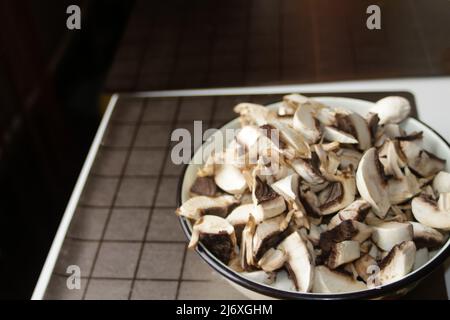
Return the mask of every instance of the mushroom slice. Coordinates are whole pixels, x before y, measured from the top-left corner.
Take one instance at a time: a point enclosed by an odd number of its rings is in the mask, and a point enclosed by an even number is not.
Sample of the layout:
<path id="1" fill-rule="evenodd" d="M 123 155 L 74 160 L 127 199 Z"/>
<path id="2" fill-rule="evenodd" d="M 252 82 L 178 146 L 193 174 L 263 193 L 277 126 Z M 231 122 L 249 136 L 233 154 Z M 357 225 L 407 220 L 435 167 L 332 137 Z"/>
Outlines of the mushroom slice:
<path id="1" fill-rule="evenodd" d="M 358 148 L 361 150 L 365 150 L 369 149 L 372 145 L 371 137 L 371 133 L 368 124 L 364 118 L 360 115 L 352 112 L 353 113 L 345 114 L 338 113 L 336 117 L 337 121 L 338 128 L 356 138 L 358 142 Z"/>
<path id="2" fill-rule="evenodd" d="M 364 221 L 372 206 L 366 201 L 361 199 L 355 201 L 347 207 L 342 210 L 331 219 L 328 225 L 328 228 L 331 229 L 335 227 L 345 220 L 355 220 L 360 222 Z"/>
<path id="3" fill-rule="evenodd" d="M 328 181 L 334 181 L 320 193 L 319 197 L 320 205 L 319 209 L 322 215 L 326 215 L 334 213 L 348 206 L 354 201 L 356 193 L 356 187 L 354 177 L 348 174 L 344 174 L 338 175 L 331 175 L 327 177 Z"/>
<path id="4" fill-rule="evenodd" d="M 359 164 L 356 175 L 356 184 L 361 197 L 369 203 L 376 215 L 381 218 L 385 217 L 390 207 L 387 186 L 378 156 L 375 148 L 371 148 L 364 154 Z"/>
<path id="5" fill-rule="evenodd" d="M 404 136 L 405 134 L 404 130 L 397 124 L 385 124 L 383 127 L 383 131 L 386 136 L 390 139 L 396 139 L 396 138 Z"/>
<path id="6" fill-rule="evenodd" d="M 354 265 L 359 276 L 367 283 L 368 279 L 372 274 L 372 269 L 377 266 L 377 262 L 376 261 L 370 254 L 366 254 L 354 262 Z"/>
<path id="7" fill-rule="evenodd" d="M 234 194 L 242 194 L 247 188 L 247 183 L 244 176 L 241 172 L 236 166 L 229 164 L 222 164 L 217 167 L 214 178 L 215 183 L 223 190 L 229 193 Z"/>
<path id="8" fill-rule="evenodd" d="M 314 118 L 314 107 L 310 104 L 300 104 L 297 109 L 293 117 L 293 127 L 301 133 L 305 139 L 307 143 L 312 144 L 316 143 L 321 137 L 320 124 L 318 120 Z"/>
<path id="9" fill-rule="evenodd" d="M 302 158 L 306 158 L 307 159 L 311 158 L 311 151 L 309 145 L 305 141 L 302 135 L 290 126 L 286 124 L 276 120 L 272 120 L 269 124 L 279 130 L 281 140 L 291 147 L 295 150 L 296 154 Z"/>
<path id="10" fill-rule="evenodd" d="M 332 248 L 333 244 L 338 243 L 345 241 L 351 240 L 356 241 L 362 243 L 370 237 L 373 229 L 363 224 L 353 220 L 344 221 L 334 228 L 321 233 L 319 243 L 320 248 L 322 249 L 323 253 L 328 254 Z"/>
<path id="11" fill-rule="evenodd" d="M 401 168 L 405 167 L 407 160 L 401 152 L 394 141 L 387 140 L 382 148 L 386 151 L 379 153 L 380 161 L 383 165 L 385 174 L 387 175 L 391 175 L 398 179 L 402 179 L 403 175 Z"/>
<path id="12" fill-rule="evenodd" d="M 336 141 L 340 143 L 347 144 L 359 144 L 358 140 L 353 136 L 345 132 L 333 127 L 329 126 L 325 126 L 324 129 L 324 138 L 329 141 Z"/>
<path id="13" fill-rule="evenodd" d="M 196 247 L 199 241 L 216 257 L 225 264 L 228 264 L 235 255 L 236 242 L 236 238 L 233 226 L 225 219 L 215 216 L 206 215 L 201 218 L 194 224 L 191 239 L 189 244 L 189 248 L 193 248 Z"/>
<path id="14" fill-rule="evenodd" d="M 231 224 L 232 224 L 235 230 L 238 243 L 241 243 L 241 239 L 242 233 L 244 228 L 248 222 L 251 216 L 253 216 L 257 224 L 262 221 L 262 217 L 257 216 L 253 203 L 249 204 L 243 204 L 235 208 L 225 219 Z"/>
<path id="15" fill-rule="evenodd" d="M 322 176 L 318 170 L 309 162 L 305 160 L 301 159 L 295 159 L 289 162 L 291 166 L 300 177 L 309 184 L 314 185 L 319 185 L 327 181 L 322 177 Z"/>
<path id="16" fill-rule="evenodd" d="M 286 209 L 286 204 L 284 198 L 276 193 L 267 183 L 262 181 L 259 177 L 255 176 L 253 184 L 253 189 L 252 196 L 255 207 L 256 207 L 255 212 L 258 217 L 262 217 L 262 219 L 266 219 L 274 217 L 279 215 L 283 213 Z"/>
<path id="17" fill-rule="evenodd" d="M 356 169 L 362 157 L 362 154 L 358 151 L 353 149 L 343 148 L 337 152 L 337 154 L 339 161 L 339 168 L 344 169 L 346 169 L 352 166 L 352 168 Z"/>
<path id="18" fill-rule="evenodd" d="M 392 205 L 395 205 L 403 203 L 408 200 L 412 198 L 421 192 L 420 185 L 418 179 L 406 166 L 405 170 L 405 174 L 402 173 L 401 179 L 390 179 L 388 182 L 388 188 L 389 200 Z"/>
<path id="19" fill-rule="evenodd" d="M 244 146 L 248 149 L 253 148 L 251 147 L 255 145 L 262 134 L 260 130 L 257 126 L 250 125 L 244 126 L 239 130 L 239 131 L 236 136 L 236 141 L 240 144 Z"/>
<path id="20" fill-rule="evenodd" d="M 427 263 L 429 260 L 429 250 L 426 248 L 420 248 L 422 249 L 417 249 L 415 257 L 415 263 L 414 261 L 413 271 L 417 270 Z"/>
<path id="21" fill-rule="evenodd" d="M 260 126 L 266 124 L 273 116 L 268 108 L 258 104 L 248 103 L 240 103 L 234 107 L 234 111 L 240 114 L 241 118 L 244 119 L 245 123 L 254 124 Z"/>
<path id="22" fill-rule="evenodd" d="M 286 267 L 297 291 L 302 292 L 309 292 L 312 287 L 314 276 L 314 263 L 305 241 L 301 237 L 298 232 L 294 232 L 284 240 L 280 246 L 286 254 Z"/>
<path id="23" fill-rule="evenodd" d="M 382 99 L 376 102 L 374 106 L 369 111 L 378 114 L 380 119 L 379 124 L 382 125 L 389 123 L 399 123 L 408 117 L 411 111 L 411 106 L 408 100 L 402 97 L 396 96 L 390 96 Z"/>
<path id="24" fill-rule="evenodd" d="M 210 196 L 211 197 L 217 194 L 217 187 L 212 177 L 197 177 L 190 189 L 190 192 L 196 195 Z"/>
<path id="25" fill-rule="evenodd" d="M 187 218 L 196 220 L 200 219 L 203 215 L 215 215 L 219 216 L 224 217 L 229 213 L 230 209 L 235 207 L 239 202 L 233 196 L 227 195 L 216 197 L 199 196 L 193 197 L 188 200 L 179 208 L 175 211 L 178 215 L 183 216 Z"/>
<path id="26" fill-rule="evenodd" d="M 361 291 L 366 290 L 367 286 L 363 282 L 355 280 L 352 276 L 341 272 L 331 270 L 325 266 L 316 266 L 314 272 L 314 281 L 312 291 L 314 293 L 321 293 L 325 294 L 334 293 L 343 293 Z"/>
<path id="27" fill-rule="evenodd" d="M 434 201 L 431 197 L 423 194 L 413 199 L 411 204 L 413 214 L 416 220 L 422 224 L 429 227 L 444 230 L 450 230 L 450 193 L 442 193 L 439 198 L 438 202 Z"/>
<path id="28" fill-rule="evenodd" d="M 450 173 L 444 171 L 440 171 L 435 177 L 433 181 L 433 190 L 438 194 L 445 193 L 449 193 L 450 191 Z"/>
<path id="29" fill-rule="evenodd" d="M 240 249 L 240 259 L 241 263 L 240 264 L 243 270 L 248 270 L 252 268 L 255 264 L 253 252 L 253 238 L 256 232 L 256 228 L 257 224 L 254 217 L 250 215 L 249 219 L 242 232 L 241 242 Z"/>
<path id="30" fill-rule="evenodd" d="M 272 272 L 282 268 L 284 265 L 286 261 L 286 255 L 284 251 L 280 249 L 270 248 L 263 256 L 258 262 L 258 266 L 263 270 L 267 272 Z"/>
<path id="31" fill-rule="evenodd" d="M 425 248 L 429 248 L 431 249 L 436 248 L 443 244 L 444 240 L 444 235 L 438 231 L 432 228 L 417 222 L 410 222 L 413 227 L 413 232 L 414 234 L 413 239 L 418 249 Z"/>
<path id="32" fill-rule="evenodd" d="M 345 241 L 338 243 L 334 243 L 331 247 L 330 254 L 327 261 L 327 266 L 331 269 L 335 269 L 340 266 L 353 261 L 360 257 L 360 253 L 359 242 L 355 241 Z"/>
<path id="33" fill-rule="evenodd" d="M 411 272 L 415 262 L 416 247 L 413 241 L 406 241 L 393 247 L 387 256 L 379 263 L 380 271 L 378 275 L 378 279 L 381 285 L 386 285 L 399 280 Z"/>
<path id="34" fill-rule="evenodd" d="M 254 237 L 253 238 L 253 255 L 256 259 L 258 262 L 270 248 L 277 247 L 286 237 L 289 233 L 289 229 L 285 222 L 285 216 L 281 215 L 264 221 L 258 225 L 257 225 Z"/>
<path id="35" fill-rule="evenodd" d="M 403 242 L 413 240 L 413 227 L 410 223 L 388 222 L 385 222 L 373 227 L 372 239 L 376 245 L 380 248 L 385 251 L 389 251 L 395 246 Z"/>
<path id="36" fill-rule="evenodd" d="M 298 199 L 299 177 L 297 174 L 292 174 L 280 180 L 279 180 L 271 185 L 271 188 L 285 199 L 285 200 L 290 201 L 295 201 Z"/>

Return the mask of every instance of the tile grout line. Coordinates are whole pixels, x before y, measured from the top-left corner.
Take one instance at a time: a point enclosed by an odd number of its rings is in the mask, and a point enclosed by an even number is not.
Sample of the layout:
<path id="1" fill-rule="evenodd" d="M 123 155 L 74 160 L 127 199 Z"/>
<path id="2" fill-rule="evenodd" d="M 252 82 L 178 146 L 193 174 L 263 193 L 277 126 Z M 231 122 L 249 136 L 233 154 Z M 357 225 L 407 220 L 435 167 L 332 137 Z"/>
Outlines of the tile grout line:
<path id="1" fill-rule="evenodd" d="M 182 279 L 183 276 L 186 259 L 187 253 L 187 245 L 186 243 L 183 250 L 183 254 L 181 266 L 176 291 L 175 300 L 179 300 L 179 296 Z M 210 117 L 208 126 L 211 127 L 214 121 L 214 119 L 216 112 L 219 98 L 216 96 L 214 96 L 213 101 L 212 109 Z M 193 153 L 192 156 L 194 155 Z"/>
<path id="2" fill-rule="evenodd" d="M 94 258 L 89 274 L 83 294 L 81 299 L 85 300 L 88 289 L 89 288 L 90 280 L 93 274 L 98 258 L 99 254 L 106 232 L 112 213 L 122 182 L 123 177 L 125 173 L 131 153 L 137 137 L 139 129 L 138 123 L 133 130 L 133 135 L 128 148 L 127 147 L 127 152 L 125 160 L 121 172 L 121 176 L 118 181 L 114 191 L 114 195 L 110 205 L 108 211 L 107 217 L 102 231 L 101 238 L 97 246 Z M 143 115 L 147 99 L 144 99 L 141 108 L 139 117 L 140 119 Z"/>
<path id="3" fill-rule="evenodd" d="M 143 238 L 139 252 L 135 270 L 134 271 L 133 278 L 128 296 L 129 301 L 131 299 L 134 287 L 135 281 L 140 265 L 141 260 L 146 242 L 147 234 L 150 227 L 151 222 L 156 202 L 163 176 L 163 173 L 165 169 L 165 164 L 168 160 L 170 152 L 170 144 L 169 142 L 169 146 L 166 150 L 160 169 L 159 174 L 157 178 L 156 185 L 154 193 L 152 200 L 152 204 L 149 216 L 147 220 L 144 233 Z M 171 133 L 176 127 L 179 112 L 183 98 L 179 98 L 177 102 L 177 106 L 171 122 L 171 127 L 168 138 L 170 142 L 170 138 Z"/>

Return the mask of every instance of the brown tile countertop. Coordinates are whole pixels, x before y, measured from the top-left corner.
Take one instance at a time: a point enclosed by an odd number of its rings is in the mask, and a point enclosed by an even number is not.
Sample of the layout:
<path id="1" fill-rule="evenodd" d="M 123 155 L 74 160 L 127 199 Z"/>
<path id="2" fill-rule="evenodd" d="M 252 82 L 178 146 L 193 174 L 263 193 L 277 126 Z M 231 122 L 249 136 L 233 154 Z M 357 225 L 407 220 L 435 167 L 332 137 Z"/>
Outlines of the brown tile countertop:
<path id="1" fill-rule="evenodd" d="M 233 118 L 232 107 L 238 102 L 246 100 L 261 103 L 267 103 L 279 100 L 281 95 L 255 95 L 251 96 L 222 96 L 146 98 L 123 96 L 118 99 L 77 206 L 43 299 L 246 299 L 241 294 L 204 263 L 195 252 L 186 250 L 186 239 L 174 212 L 176 205 L 176 191 L 182 167 L 173 165 L 170 160 L 170 134 L 173 129 L 183 127 L 193 132 L 192 120 L 202 120 L 210 127 L 216 127 Z M 410 296 L 416 298 L 446 298 L 444 277 L 441 269 L 427 283 L 414 291 Z M 81 289 L 69 290 L 66 284 L 68 278 L 67 269 L 69 265 L 78 265 L 81 271 Z M 387 94 L 383 93 L 369 94 L 340 94 L 342 96 L 353 96 L 374 100 Z M 409 99 L 413 101 L 412 95 L 406 94 Z M 433 286 L 428 285 L 433 280 Z"/>

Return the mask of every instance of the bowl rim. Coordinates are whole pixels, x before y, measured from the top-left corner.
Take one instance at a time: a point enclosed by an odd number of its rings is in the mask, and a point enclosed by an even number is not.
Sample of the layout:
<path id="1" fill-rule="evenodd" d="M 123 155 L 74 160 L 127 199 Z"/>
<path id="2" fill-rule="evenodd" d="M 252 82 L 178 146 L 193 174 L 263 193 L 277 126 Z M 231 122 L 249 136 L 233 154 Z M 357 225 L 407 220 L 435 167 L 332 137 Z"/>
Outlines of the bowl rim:
<path id="1" fill-rule="evenodd" d="M 227 266 L 221 262 L 200 243 L 195 250 L 210 267 L 227 279 L 246 289 L 262 295 L 277 299 L 302 300 L 341 300 L 364 299 L 371 299 L 394 294 L 400 290 L 414 285 L 424 279 L 432 273 L 450 257 L 450 245 L 446 248 L 423 267 L 413 273 L 407 275 L 401 279 L 393 283 L 372 289 L 353 292 L 332 294 L 304 293 L 284 290 L 264 285 L 253 281 L 232 270 Z M 182 191 L 185 174 L 190 164 L 184 164 L 177 187 L 177 207 L 182 206 Z M 191 237 L 191 231 L 190 231 L 187 218 L 179 216 L 179 221 L 188 241 Z M 432 132 L 450 148 L 450 143 L 440 134 L 420 119 L 413 118 Z M 331 97 L 327 96 L 326 98 L 342 98 L 367 102 L 372 102 L 367 100 L 344 97 Z M 204 145 L 202 144 L 193 152 L 192 157 Z M 223 127 L 234 119 L 223 123 L 219 128 Z M 280 102 L 279 100 L 274 102 L 265 104 L 267 106 Z"/>

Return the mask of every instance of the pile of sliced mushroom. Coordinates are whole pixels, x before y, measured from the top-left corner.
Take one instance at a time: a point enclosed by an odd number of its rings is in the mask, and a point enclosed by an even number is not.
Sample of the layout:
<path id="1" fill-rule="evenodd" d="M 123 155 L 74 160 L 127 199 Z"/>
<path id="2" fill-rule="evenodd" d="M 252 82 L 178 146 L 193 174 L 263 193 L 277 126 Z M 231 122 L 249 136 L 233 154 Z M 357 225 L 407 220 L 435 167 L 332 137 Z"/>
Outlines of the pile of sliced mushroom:
<path id="1" fill-rule="evenodd" d="M 285 96 L 277 111 L 256 104 L 242 103 L 235 107 L 242 126 L 234 141 L 223 150 L 223 154 L 239 154 L 243 157 L 256 150 L 256 163 L 216 163 L 218 150 L 200 170 L 191 190 L 191 198 L 177 210 L 177 214 L 188 218 L 194 224 L 190 247 L 194 248 L 200 242 L 222 262 L 251 279 L 267 284 L 274 284 L 280 271 L 287 273 L 291 282 L 291 290 L 316 293 L 338 293 L 364 290 L 394 282 L 427 263 L 447 239 L 450 228 L 450 173 L 444 172 L 446 162 L 424 149 L 422 132 L 406 133 L 399 124 L 408 117 L 410 110 L 409 102 L 401 97 L 387 97 L 377 102 L 365 117 L 349 110 L 329 107 L 297 93 Z M 279 170 L 271 170 L 266 160 L 268 150 L 255 147 L 266 143 L 279 161 Z"/>

